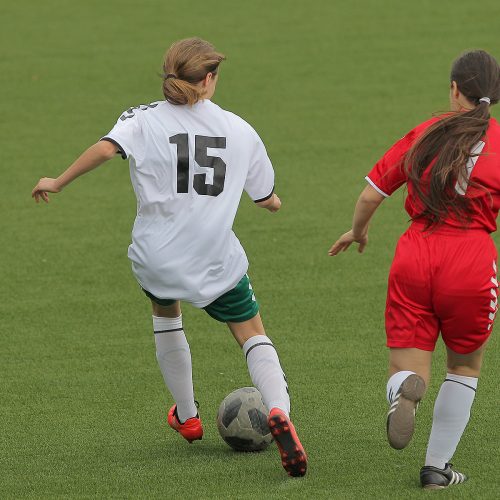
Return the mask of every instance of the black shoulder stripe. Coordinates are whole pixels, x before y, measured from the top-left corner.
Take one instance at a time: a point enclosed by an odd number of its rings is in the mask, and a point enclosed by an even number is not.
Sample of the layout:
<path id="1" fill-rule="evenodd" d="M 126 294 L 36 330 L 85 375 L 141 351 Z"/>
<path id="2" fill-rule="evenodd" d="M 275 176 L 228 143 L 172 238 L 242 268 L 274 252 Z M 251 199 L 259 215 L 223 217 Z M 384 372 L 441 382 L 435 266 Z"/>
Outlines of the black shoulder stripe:
<path id="1" fill-rule="evenodd" d="M 262 202 L 268 200 L 274 193 L 274 185 L 271 192 L 271 193 L 267 196 L 263 198 L 255 200 L 253 201 L 256 203 Z"/>
<path id="2" fill-rule="evenodd" d="M 118 142 L 113 139 L 109 137 L 104 137 L 100 140 L 103 141 L 107 141 L 113 144 L 118 147 L 118 151 L 123 159 L 127 159 L 127 156 L 123 148 Z"/>

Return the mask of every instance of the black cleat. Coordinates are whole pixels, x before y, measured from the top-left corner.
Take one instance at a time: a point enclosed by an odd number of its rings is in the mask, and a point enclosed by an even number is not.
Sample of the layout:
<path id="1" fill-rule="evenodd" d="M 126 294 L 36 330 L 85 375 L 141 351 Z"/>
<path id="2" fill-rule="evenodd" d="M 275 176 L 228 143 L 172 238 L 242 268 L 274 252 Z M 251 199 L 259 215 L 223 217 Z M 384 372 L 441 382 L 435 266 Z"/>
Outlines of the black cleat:
<path id="1" fill-rule="evenodd" d="M 403 449 L 408 445 L 413 435 L 415 426 L 415 415 L 418 404 L 425 392 L 425 382 L 419 375 L 413 374 L 405 379 L 401 385 L 392 403 L 389 411 L 387 415 L 387 435 L 389 443 L 394 449 Z"/>
<path id="2" fill-rule="evenodd" d="M 468 478 L 464 474 L 452 470 L 452 464 L 448 463 L 443 470 L 432 466 L 425 466 L 421 468 L 420 477 L 421 486 L 426 489 L 442 489 L 452 485 L 456 485 L 465 482 Z"/>

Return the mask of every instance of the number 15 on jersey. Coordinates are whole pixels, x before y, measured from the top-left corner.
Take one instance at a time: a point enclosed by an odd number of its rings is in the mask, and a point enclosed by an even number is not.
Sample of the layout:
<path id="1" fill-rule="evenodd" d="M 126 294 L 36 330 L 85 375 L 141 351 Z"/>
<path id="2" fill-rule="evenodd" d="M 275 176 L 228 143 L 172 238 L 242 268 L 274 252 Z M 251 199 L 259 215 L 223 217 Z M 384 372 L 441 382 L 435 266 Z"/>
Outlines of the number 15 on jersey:
<path id="1" fill-rule="evenodd" d="M 208 148 L 226 149 L 226 137 L 212 137 L 197 135 L 195 137 L 195 152 L 194 159 L 199 166 L 213 169 L 213 184 L 207 184 L 206 179 L 206 173 L 193 174 L 193 186 L 196 192 L 200 195 L 217 196 L 223 191 L 226 171 L 226 165 L 222 158 L 215 156 L 209 156 L 207 153 Z M 169 143 L 177 145 L 177 193 L 189 193 L 189 149 L 188 134 L 183 133 L 169 137 Z"/>

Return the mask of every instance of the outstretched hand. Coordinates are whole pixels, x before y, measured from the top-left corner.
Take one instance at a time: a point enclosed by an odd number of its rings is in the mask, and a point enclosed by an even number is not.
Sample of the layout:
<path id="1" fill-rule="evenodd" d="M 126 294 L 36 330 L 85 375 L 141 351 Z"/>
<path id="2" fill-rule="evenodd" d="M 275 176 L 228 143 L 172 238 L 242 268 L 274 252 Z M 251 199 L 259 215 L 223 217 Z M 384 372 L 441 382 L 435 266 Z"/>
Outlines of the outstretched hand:
<path id="1" fill-rule="evenodd" d="M 346 251 L 349 247 L 354 242 L 359 244 L 358 250 L 359 254 L 363 252 L 368 242 L 368 235 L 366 234 L 358 238 L 355 238 L 352 230 L 351 230 L 341 236 L 333 245 L 330 249 L 328 253 L 330 256 L 334 256 L 341 252 Z"/>
<path id="2" fill-rule="evenodd" d="M 35 187 L 32 192 L 32 196 L 38 204 L 40 199 L 47 203 L 49 202 L 49 198 L 47 193 L 58 193 L 62 189 L 58 186 L 57 179 L 49 178 L 45 177 L 41 178 Z"/>

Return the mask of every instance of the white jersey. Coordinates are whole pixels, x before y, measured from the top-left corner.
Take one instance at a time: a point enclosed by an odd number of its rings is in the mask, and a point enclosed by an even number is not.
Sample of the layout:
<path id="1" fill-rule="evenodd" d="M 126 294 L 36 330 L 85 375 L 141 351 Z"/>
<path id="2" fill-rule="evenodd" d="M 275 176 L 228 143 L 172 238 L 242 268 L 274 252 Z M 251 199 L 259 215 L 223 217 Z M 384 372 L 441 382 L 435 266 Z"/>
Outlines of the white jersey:
<path id="1" fill-rule="evenodd" d="M 192 106 L 172 104 L 162 101 L 129 109 L 121 115 L 113 129 L 103 139 L 116 143 L 123 158 L 129 158 L 131 180 L 137 199 L 137 214 L 128 253 L 136 279 L 143 288 L 158 298 L 184 300 L 198 307 L 204 307 L 235 286 L 247 271 L 248 261 L 242 246 L 231 229 L 243 190 L 255 201 L 265 200 L 272 195 L 274 187 L 274 172 L 262 141 L 252 127 L 236 115 L 224 110 L 207 99 Z"/>

